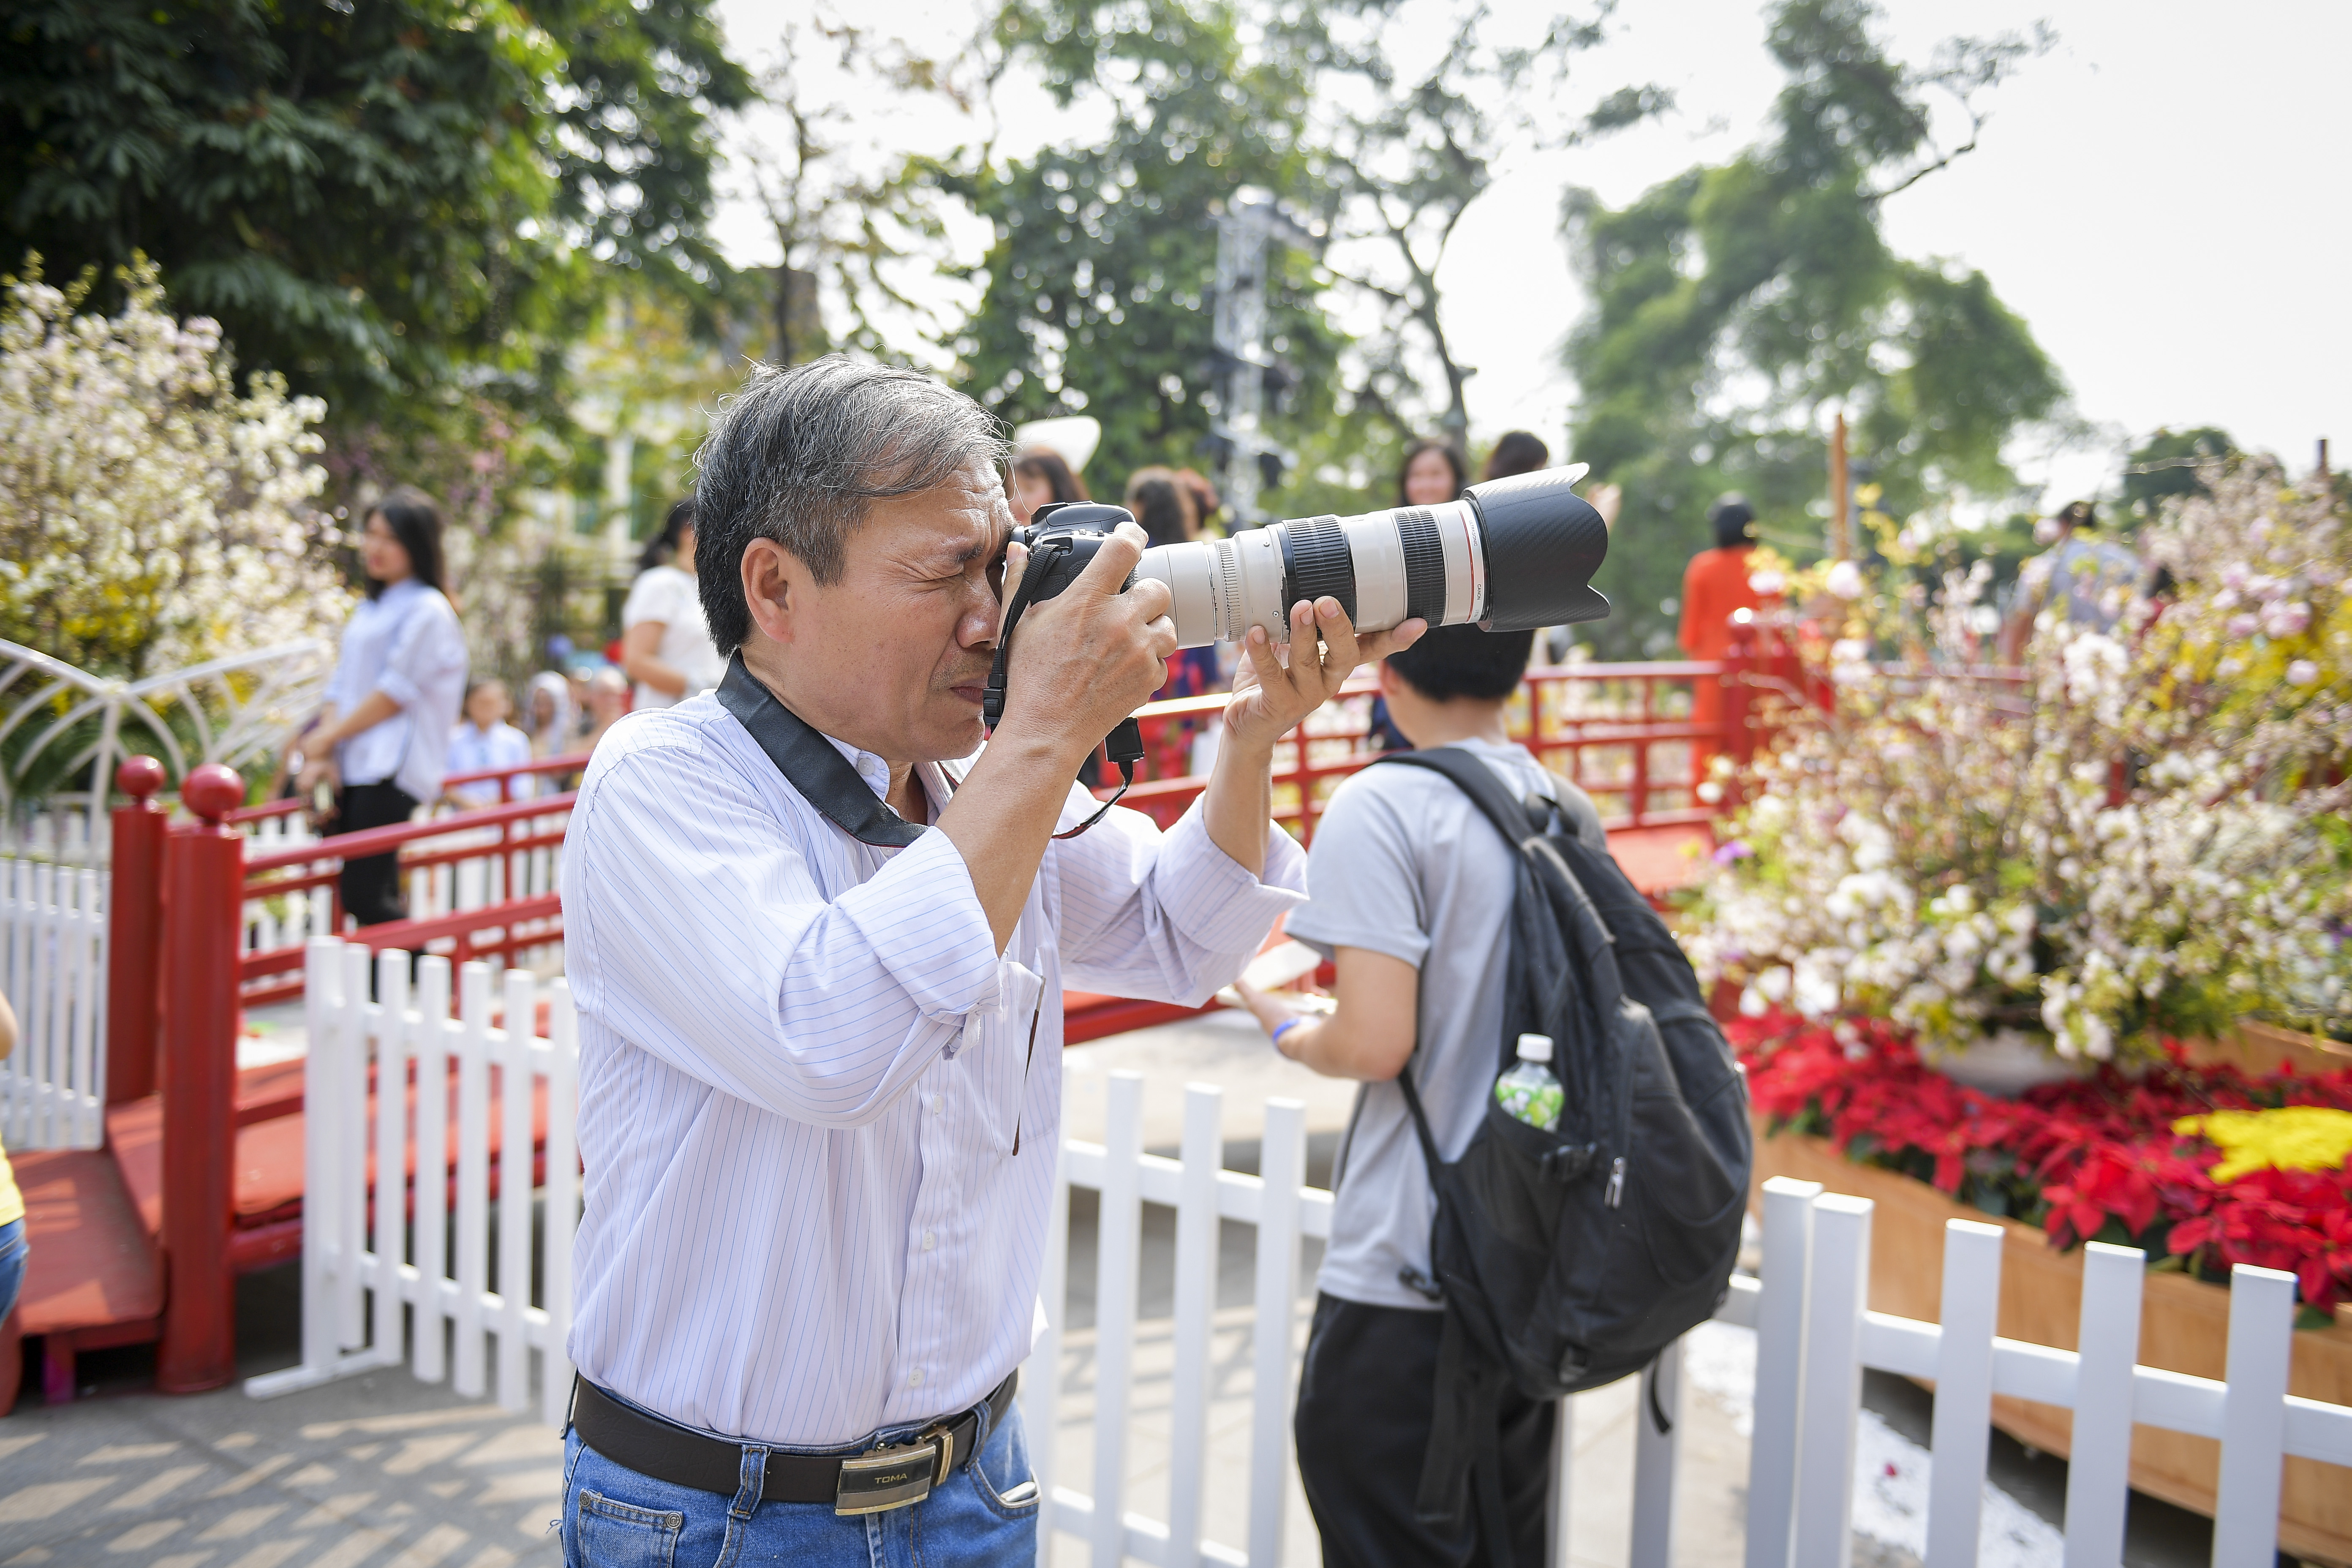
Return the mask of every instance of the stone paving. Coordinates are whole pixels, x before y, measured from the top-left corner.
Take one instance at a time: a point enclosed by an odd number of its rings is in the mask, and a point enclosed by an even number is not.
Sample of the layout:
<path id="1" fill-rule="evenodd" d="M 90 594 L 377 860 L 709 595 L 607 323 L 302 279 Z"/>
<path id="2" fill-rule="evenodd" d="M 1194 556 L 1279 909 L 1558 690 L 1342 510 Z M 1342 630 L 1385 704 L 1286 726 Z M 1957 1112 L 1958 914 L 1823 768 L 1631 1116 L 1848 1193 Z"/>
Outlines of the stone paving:
<path id="1" fill-rule="evenodd" d="M 561 1488 L 561 1439 L 529 1418 L 388 1371 L 265 1403 L 252 1400 L 236 1386 L 184 1399 L 108 1392 L 57 1409 L 22 1404 L 0 1428 L 0 1565 L 142 1563 L 152 1568 L 504 1568 L 560 1563 L 562 1551 L 550 1530 Z"/>

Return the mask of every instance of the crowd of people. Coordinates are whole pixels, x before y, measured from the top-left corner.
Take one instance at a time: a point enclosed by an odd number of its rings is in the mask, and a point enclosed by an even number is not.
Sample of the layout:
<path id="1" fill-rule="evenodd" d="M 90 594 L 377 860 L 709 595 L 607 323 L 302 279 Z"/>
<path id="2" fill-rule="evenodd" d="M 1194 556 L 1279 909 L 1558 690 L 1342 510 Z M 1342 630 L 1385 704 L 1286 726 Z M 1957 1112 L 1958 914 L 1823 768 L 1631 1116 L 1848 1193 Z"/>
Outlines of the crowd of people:
<path id="1" fill-rule="evenodd" d="M 530 677 L 519 709 L 506 680 L 471 673 L 443 550 L 443 513 L 423 492 L 402 487 L 367 509 L 358 538 L 365 595 L 346 628 L 324 708 L 289 743 L 283 788 L 310 799 L 321 829 L 336 835 L 406 822 L 425 806 L 484 807 L 577 781 L 577 770 L 529 771 L 533 764 L 588 757 L 625 713 L 666 708 L 718 685 L 726 671 L 704 616 L 696 568 L 695 500 L 678 500 L 645 547 L 621 615 L 622 634 L 605 661 L 572 661 L 569 639 L 552 638 L 553 667 Z M 1217 486 L 1196 469 L 1150 465 L 1129 474 L 1119 494 L 1152 546 L 1231 532 Z M 1468 460 L 1456 444 L 1433 437 L 1410 442 L 1398 468 L 1393 505 L 1427 507 L 1456 499 L 1471 480 Z M 1080 470 L 1055 450 L 1031 446 L 1011 461 L 1007 499 L 1015 520 L 1024 521 L 1045 504 L 1093 499 Z M 344 906 L 362 925 L 405 918 L 395 856 L 355 858 L 343 871 Z M 1178 649 L 1153 700 L 1202 696 L 1229 687 L 1241 655 L 1228 646 Z M 1486 480 L 1537 470 L 1550 463 L 1549 447 L 1531 432 L 1509 431 L 1492 446 L 1479 475 Z M 1172 727 L 1166 743 L 1173 764 L 1199 775 L 1213 768 L 1220 726 L 1202 720 Z M 1380 749 L 1410 749 L 1380 698 L 1373 704 L 1371 743 Z M 1613 523 L 1616 492 L 1603 485 L 1593 499 Z M 1098 760 L 1089 757 L 1080 777 L 1092 784 Z"/>

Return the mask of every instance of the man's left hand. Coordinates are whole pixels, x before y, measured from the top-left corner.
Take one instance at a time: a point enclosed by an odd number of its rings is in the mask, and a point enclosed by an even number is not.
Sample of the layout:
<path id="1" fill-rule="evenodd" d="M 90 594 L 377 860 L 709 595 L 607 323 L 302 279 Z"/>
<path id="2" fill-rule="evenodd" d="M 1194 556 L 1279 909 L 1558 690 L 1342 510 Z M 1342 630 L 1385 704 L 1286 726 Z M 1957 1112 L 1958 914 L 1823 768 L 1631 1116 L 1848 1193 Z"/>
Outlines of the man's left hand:
<path id="1" fill-rule="evenodd" d="M 1292 606 L 1287 663 L 1263 627 L 1252 627 L 1244 643 L 1245 657 L 1236 674 L 1233 696 L 1223 714 L 1228 742 L 1270 754 L 1274 743 L 1337 692 L 1357 668 L 1412 646 L 1426 629 L 1426 621 L 1412 618 L 1388 631 L 1360 637 L 1337 599 L 1326 596 L 1313 602 L 1302 601 Z"/>

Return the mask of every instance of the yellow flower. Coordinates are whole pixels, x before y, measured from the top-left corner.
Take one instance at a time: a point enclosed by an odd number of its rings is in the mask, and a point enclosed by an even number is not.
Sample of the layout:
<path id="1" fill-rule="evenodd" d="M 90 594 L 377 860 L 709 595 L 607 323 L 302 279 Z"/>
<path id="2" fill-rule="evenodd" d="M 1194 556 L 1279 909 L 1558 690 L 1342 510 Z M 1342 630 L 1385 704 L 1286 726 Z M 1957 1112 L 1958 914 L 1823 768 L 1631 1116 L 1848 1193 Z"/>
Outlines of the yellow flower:
<path id="1" fill-rule="evenodd" d="M 2210 1173 L 2216 1182 L 2226 1183 L 2260 1169 L 2325 1171 L 2338 1169 L 2352 1158 L 2352 1111 L 2318 1107 L 2299 1106 L 2266 1110 L 2226 1110 L 2179 1119 L 2172 1125 L 2175 1134 L 2200 1134 L 2223 1150 L 2226 1157 Z"/>

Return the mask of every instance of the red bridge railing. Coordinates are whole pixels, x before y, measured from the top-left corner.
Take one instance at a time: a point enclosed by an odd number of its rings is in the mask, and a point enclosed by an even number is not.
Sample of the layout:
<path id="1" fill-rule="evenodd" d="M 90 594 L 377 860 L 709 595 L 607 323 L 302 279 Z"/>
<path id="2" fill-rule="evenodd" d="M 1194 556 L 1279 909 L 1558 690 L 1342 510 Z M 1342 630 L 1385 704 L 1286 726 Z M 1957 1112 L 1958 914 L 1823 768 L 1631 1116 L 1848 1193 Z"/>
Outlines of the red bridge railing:
<path id="1" fill-rule="evenodd" d="M 246 1006 L 289 1000 L 302 994 L 305 942 L 311 935 L 332 934 L 365 943 L 373 951 L 434 952 L 459 963 L 480 957 L 511 965 L 562 939 L 555 870 L 574 792 L 542 793 L 550 784 L 565 783 L 584 769 L 588 758 L 579 755 L 455 775 L 445 781 L 445 791 L 495 788 L 499 804 L 454 811 L 420 821 L 320 838 L 303 831 L 302 801 L 280 801 L 232 812 L 225 821 L 249 829 L 243 866 L 246 939 L 240 952 L 240 997 Z M 344 860 L 396 853 L 414 913 L 410 919 L 346 931 L 339 884 Z"/>

